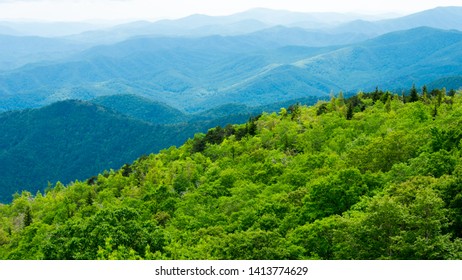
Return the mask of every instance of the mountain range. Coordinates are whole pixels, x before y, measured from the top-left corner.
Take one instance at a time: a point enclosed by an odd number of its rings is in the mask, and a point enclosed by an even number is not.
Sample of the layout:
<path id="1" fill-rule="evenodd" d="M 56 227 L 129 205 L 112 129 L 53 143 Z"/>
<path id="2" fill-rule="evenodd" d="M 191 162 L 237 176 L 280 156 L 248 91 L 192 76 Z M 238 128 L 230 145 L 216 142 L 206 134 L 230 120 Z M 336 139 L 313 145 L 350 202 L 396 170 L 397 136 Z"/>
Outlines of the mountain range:
<path id="1" fill-rule="evenodd" d="M 218 17 L 195 15 L 186 18 L 153 22 L 141 21 L 104 28 L 92 24 L 72 25 L 61 30 L 52 24 L 38 26 L 49 26 L 49 32 L 36 33 L 31 25 L 0 22 L 0 54 L 0 189 L 0 200 L 5 201 L 19 189 L 40 190 L 49 182 L 81 180 L 108 169 L 118 168 L 142 155 L 180 144 L 197 134 L 219 125 L 223 127 L 230 123 L 242 123 L 263 112 L 273 112 L 296 103 L 311 104 L 341 92 L 347 95 L 379 88 L 400 92 L 414 85 L 418 87 L 457 89 L 462 86 L 462 7 L 441 7 L 407 16 L 391 18 L 336 14 L 308 14 L 258 9 L 230 16 Z"/>
<path id="2" fill-rule="evenodd" d="M 462 31 L 446 30 L 423 27 L 389 33 L 354 44 L 314 47 L 307 46 L 309 42 L 284 46 L 282 42 L 291 42 L 291 38 L 313 35 L 310 31 L 281 27 L 249 34 L 237 36 L 210 36 L 197 38 L 139 37 L 115 44 L 94 47 L 63 60 L 29 65 L 0 73 L 0 98 L 2 111 L 47 105 L 60 100 L 71 99 L 89 100 L 99 96 L 129 93 L 139 95 L 190 112 L 197 112 L 229 103 L 238 103 L 256 106 L 310 96 L 325 97 L 334 92 L 355 92 L 377 86 L 393 89 L 409 88 L 411 84 L 423 85 L 447 77 L 462 76 L 461 55 Z"/>
<path id="3" fill-rule="evenodd" d="M 391 19 L 386 19 L 375 21 L 368 21 L 359 19 L 346 23 L 342 24 L 331 29 L 332 32 L 344 33 L 353 30 L 358 33 L 368 34 L 372 36 L 380 35 L 391 32 L 415 28 L 423 26 L 441 29 L 449 30 L 453 29 L 458 30 L 462 30 L 462 7 L 441 7 L 405 16 Z"/>

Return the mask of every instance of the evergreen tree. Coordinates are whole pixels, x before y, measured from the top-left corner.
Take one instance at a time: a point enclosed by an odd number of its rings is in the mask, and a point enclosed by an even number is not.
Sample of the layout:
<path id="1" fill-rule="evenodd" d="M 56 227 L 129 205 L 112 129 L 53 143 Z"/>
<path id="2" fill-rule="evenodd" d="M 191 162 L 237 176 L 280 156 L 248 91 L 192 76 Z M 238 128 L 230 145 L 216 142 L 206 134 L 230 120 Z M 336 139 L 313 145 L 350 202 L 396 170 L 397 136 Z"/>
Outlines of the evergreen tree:
<path id="1" fill-rule="evenodd" d="M 382 93 L 380 92 L 382 91 L 379 91 L 378 87 L 376 87 L 374 92 L 372 98 L 374 102 L 380 99 Z"/>
<path id="2" fill-rule="evenodd" d="M 353 106 L 350 102 L 348 105 L 346 117 L 347 120 L 351 120 L 353 117 Z"/>
<path id="3" fill-rule="evenodd" d="M 28 227 L 32 222 L 32 217 L 31 210 L 29 206 L 27 206 L 25 210 L 23 221 L 23 223 L 24 227 Z"/>
<path id="4" fill-rule="evenodd" d="M 415 84 L 413 84 L 413 85 L 410 92 L 410 97 L 409 101 L 411 102 L 415 102 L 419 100 L 419 98 L 416 87 L 415 88 Z"/>
<path id="5" fill-rule="evenodd" d="M 426 85 L 423 85 L 422 90 L 422 96 L 424 96 L 428 94 L 428 90 Z"/>

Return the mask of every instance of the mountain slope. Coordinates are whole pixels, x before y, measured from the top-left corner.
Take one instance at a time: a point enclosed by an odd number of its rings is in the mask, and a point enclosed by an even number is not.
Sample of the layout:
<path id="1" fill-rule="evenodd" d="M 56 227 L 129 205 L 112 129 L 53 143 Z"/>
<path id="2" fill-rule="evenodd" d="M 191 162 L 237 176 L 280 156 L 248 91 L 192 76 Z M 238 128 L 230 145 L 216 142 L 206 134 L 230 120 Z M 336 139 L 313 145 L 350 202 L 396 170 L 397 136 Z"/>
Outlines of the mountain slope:
<path id="1" fill-rule="evenodd" d="M 187 115 L 176 109 L 167 105 L 134 95 L 112 95 L 110 96 L 104 96 L 91 100 L 91 103 L 100 105 L 114 110 L 128 116 L 155 124 L 172 124 L 184 122 L 187 120 Z"/>
<path id="2" fill-rule="evenodd" d="M 73 100 L 60 102 L 38 109 L 8 112 L 0 114 L 0 124 L 2 131 L 0 138 L 0 202 L 9 201 L 13 192 L 26 189 L 34 193 L 45 188 L 48 182 L 62 181 L 66 183 L 76 179 L 83 179 L 112 168 L 119 168 L 125 163 L 130 163 L 137 157 L 181 144 L 196 133 L 205 133 L 208 129 L 218 126 L 224 127 L 232 123 L 244 123 L 250 118 L 260 114 L 264 111 L 271 112 L 296 103 L 312 104 L 318 100 L 308 98 L 289 101 L 284 103 L 276 103 L 263 107 L 249 107 L 244 105 L 228 104 L 197 114 L 187 114 L 164 104 L 133 95 L 116 95 L 97 98 L 87 102 Z"/>
<path id="3" fill-rule="evenodd" d="M 177 131 L 173 128 L 157 126 L 126 117 L 100 106 L 84 102 L 71 100 L 58 103 L 39 109 L 12 112 L 0 114 L 0 124 L 2 131 L 0 138 L 0 200 L 4 201 L 9 200 L 14 192 L 26 188 L 33 192 L 46 187 L 48 181 L 53 182 L 60 180 L 64 183 L 77 179 L 84 179 L 110 168 L 119 168 L 125 163 L 132 161 L 141 155 L 157 151 L 165 147 L 167 142 L 171 145 L 179 144 L 187 138 L 180 134 L 176 135 Z"/>
<path id="4" fill-rule="evenodd" d="M 462 32 L 456 31 L 446 31 L 422 27 L 414 29 L 389 33 L 370 40 L 296 62 L 291 69 L 298 74 L 291 74 L 292 77 L 304 77 L 305 83 L 319 83 L 316 88 L 326 87 L 335 91 L 339 89 L 345 91 L 372 90 L 371 84 L 389 88 L 407 88 L 414 83 L 421 85 L 432 82 L 437 79 L 462 73 L 462 68 L 458 62 L 462 54 L 459 47 L 462 42 Z M 285 66 L 279 66 L 266 74 L 274 77 Z M 252 83 L 263 83 L 267 79 L 263 78 L 261 82 L 257 80 Z M 283 88 L 283 84 L 275 87 Z"/>
<path id="5" fill-rule="evenodd" d="M 99 29 L 104 27 L 104 24 L 94 24 L 86 22 L 70 22 L 66 21 L 60 22 L 32 21 L 0 21 L 0 34 L 10 35 L 31 36 L 47 37 L 48 38 L 67 36 L 74 34 L 78 34 L 85 31 Z M 8 32 L 2 33 L 3 26 Z"/>
<path id="6" fill-rule="evenodd" d="M 212 36 L 200 38 L 137 38 L 113 45 L 92 48 L 64 62 L 36 66 L 32 65 L 0 74 L 0 111 L 40 106 L 71 98 L 88 100 L 99 96 L 119 94 L 135 94 L 176 107 L 186 112 L 198 112 L 229 103 L 239 103 L 251 106 L 258 106 L 310 96 L 325 97 L 332 92 L 345 91 L 372 90 L 371 85 L 396 89 L 407 88 L 414 83 L 420 86 L 445 77 L 458 76 L 462 71 L 460 62 L 461 54 L 462 32 L 421 27 L 414 29 L 389 33 L 363 42 L 342 46 L 320 47 L 286 46 L 274 42 L 269 34 L 287 34 L 288 38 L 294 38 L 290 32 L 273 30 L 266 33 L 268 40 L 263 40 L 263 32 L 244 36 Z M 297 42 L 288 40 L 291 45 Z"/>
<path id="7" fill-rule="evenodd" d="M 0 35 L 0 71 L 12 69 L 31 63 L 36 63 L 41 61 L 61 59 L 77 53 L 88 47 L 87 45 L 81 44 L 71 41 L 59 38 L 47 38 L 27 36 L 14 36 Z"/>
<path id="8" fill-rule="evenodd" d="M 201 38 L 137 38 L 114 45 L 95 47 L 64 62 L 37 66 L 31 65 L 12 71 L 0 74 L 0 90 L 1 110 L 9 110 L 29 107 L 32 102 L 39 106 L 65 99 L 90 99 L 98 96 L 120 94 L 138 94 L 180 108 L 185 108 L 204 103 L 209 108 L 222 104 L 207 104 L 208 97 L 216 95 L 220 88 L 227 87 L 258 73 L 272 63 L 285 63 L 322 52 L 327 48 L 287 48 L 279 49 L 270 42 L 260 40 L 256 37 L 230 37 L 212 36 Z"/>

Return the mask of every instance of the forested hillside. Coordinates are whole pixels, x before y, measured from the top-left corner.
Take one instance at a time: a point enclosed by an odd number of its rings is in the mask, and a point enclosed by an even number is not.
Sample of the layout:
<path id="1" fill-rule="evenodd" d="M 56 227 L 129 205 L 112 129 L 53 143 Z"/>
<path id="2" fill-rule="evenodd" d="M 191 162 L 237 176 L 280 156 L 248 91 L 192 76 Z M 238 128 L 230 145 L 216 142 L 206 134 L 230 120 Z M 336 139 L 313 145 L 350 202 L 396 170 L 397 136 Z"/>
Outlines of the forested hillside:
<path id="1" fill-rule="evenodd" d="M 133 161 L 141 155 L 159 151 L 167 145 L 177 145 L 182 144 L 176 138 L 183 141 L 189 137 L 190 132 L 185 131 L 183 127 L 161 126 L 129 118 L 109 109 L 82 101 L 70 100 L 53 104 L 44 108 L 10 112 L 0 114 L 0 126 L 2 130 L 0 137 L 0 202 L 10 201 L 15 191 L 28 190 L 34 192 L 44 189 L 49 181 L 55 183 L 59 181 L 67 183 L 77 179 L 84 179 L 110 168 L 120 168 L 124 163 Z"/>
<path id="2" fill-rule="evenodd" d="M 206 132 L 210 127 L 223 126 L 232 123 L 244 123 L 251 117 L 266 111 L 272 112 L 297 101 L 306 104 L 314 104 L 318 98 L 311 97 L 280 103 L 276 103 L 261 107 L 250 107 L 243 105 L 229 104 L 218 107 L 199 114 L 186 114 L 170 106 L 133 95 L 115 95 L 97 98 L 90 102 L 74 100 L 63 101 L 41 108 L 0 113 L 0 126 L 2 130 L 0 137 L 0 203 L 10 202 L 14 193 L 23 190 L 27 190 L 33 193 L 44 190 L 48 184 L 54 184 L 59 181 L 65 184 L 75 180 L 82 180 L 108 169 L 119 169 L 123 164 L 131 162 L 142 155 L 158 152 L 173 145 L 178 146 L 199 132 Z"/>
<path id="3" fill-rule="evenodd" d="M 462 92 L 419 89 L 412 88 L 409 97 L 380 91 L 357 95 L 345 100 L 341 94 L 327 102 L 320 102 L 310 107 L 295 105 L 272 114 L 264 114 L 244 124 L 211 129 L 205 134 L 198 134 L 179 148 L 174 147 L 139 159 L 117 171 L 108 171 L 84 181 L 77 181 L 67 186 L 59 183 L 42 193 L 33 194 L 26 192 L 17 195 L 11 204 L 0 205 L 0 258 L 5 259 L 462 259 L 462 165 L 461 152 Z"/>

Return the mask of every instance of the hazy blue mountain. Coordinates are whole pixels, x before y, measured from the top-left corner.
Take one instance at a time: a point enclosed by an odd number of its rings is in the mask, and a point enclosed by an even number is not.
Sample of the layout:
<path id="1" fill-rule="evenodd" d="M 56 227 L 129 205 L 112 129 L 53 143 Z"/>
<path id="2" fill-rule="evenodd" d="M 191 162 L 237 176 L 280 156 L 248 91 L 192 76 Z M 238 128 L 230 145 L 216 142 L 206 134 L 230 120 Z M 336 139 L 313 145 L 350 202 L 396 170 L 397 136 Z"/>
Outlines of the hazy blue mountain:
<path id="1" fill-rule="evenodd" d="M 328 93 L 329 89 L 335 92 L 339 90 L 347 91 L 370 90 L 375 85 L 385 88 L 408 88 L 414 83 L 422 85 L 444 77 L 459 75 L 462 71 L 462 66 L 460 62 L 462 54 L 462 32 L 456 31 L 447 31 L 424 27 L 415 29 L 391 33 L 360 43 L 345 47 L 316 56 L 301 60 L 290 65 L 281 65 L 246 83 L 244 88 L 250 88 L 250 90 L 235 90 L 236 93 L 245 95 L 245 91 L 263 94 L 268 97 L 271 92 L 277 96 L 281 96 L 286 92 L 293 94 L 297 91 L 315 93 L 317 89 Z M 285 88 L 292 88 L 293 90 L 281 90 Z M 309 85 L 315 88 L 310 90 Z"/>
<path id="2" fill-rule="evenodd" d="M 198 27 L 212 24 L 227 23 L 234 23 L 247 20 L 256 20 L 265 24 L 268 26 L 275 26 L 279 25 L 296 27 L 297 26 L 309 27 L 315 29 L 319 29 L 320 27 L 336 25 L 358 19 L 368 20 L 375 19 L 381 19 L 391 17 L 391 15 L 373 15 L 375 16 L 361 14 L 347 13 L 319 12 L 298 12 L 283 10 L 278 10 L 263 8 L 255 8 L 246 11 L 226 16 L 217 16 L 213 17 L 201 15 L 195 15 L 173 21 L 178 26 L 184 27 L 193 26 Z"/>
<path id="3" fill-rule="evenodd" d="M 408 88 L 414 83 L 421 85 L 441 78 L 460 75 L 462 71 L 461 55 L 462 32 L 423 27 L 390 33 L 369 40 L 348 45 L 318 48 L 290 45 L 295 43 L 296 33 L 304 30 L 281 28 L 266 32 L 275 36 L 263 36 L 260 31 L 250 35 L 234 36 L 211 36 L 198 38 L 146 37 L 136 38 L 112 45 L 100 46 L 88 50 L 60 63 L 55 62 L 41 65 L 30 65 L 0 75 L 0 111 L 40 106 L 66 99 L 81 99 L 88 100 L 99 96 L 119 94 L 134 94 L 164 103 L 187 112 L 203 111 L 228 103 L 239 103 L 251 106 L 257 106 L 310 96 L 326 97 L 332 92 L 368 90 L 375 85 L 385 88 Z M 274 41 L 287 42 L 288 46 L 282 46 Z"/>
<path id="4" fill-rule="evenodd" d="M 83 50 L 89 46 L 60 38 L 47 38 L 32 36 L 20 36 L 0 35 L 0 71 L 19 67 L 29 63 L 36 63 L 42 61 L 62 59 Z"/>
<path id="5" fill-rule="evenodd" d="M 242 36 L 255 39 L 256 40 L 270 43 L 274 46 L 296 46 L 319 47 L 335 46 L 346 45 L 363 41 L 371 37 L 365 34 L 344 32 L 346 33 L 331 33 L 323 31 L 313 31 L 297 27 L 287 27 L 279 25 Z"/>
<path id="6" fill-rule="evenodd" d="M 222 22 L 219 17 L 203 16 L 196 15 L 182 19 L 174 20 L 163 20 L 154 22 L 144 21 L 139 21 L 122 24 L 107 29 L 84 32 L 80 34 L 69 36 L 66 38 L 76 41 L 89 43 L 108 44 L 120 42 L 136 36 L 152 36 L 163 37 L 167 36 L 176 37 L 198 37 L 216 35 L 235 35 L 244 34 L 264 29 L 270 26 L 254 19 L 248 19 L 235 22 Z M 199 21 L 200 16 L 210 19 L 206 21 Z M 194 18 L 199 22 L 194 22 Z"/>
<path id="7" fill-rule="evenodd" d="M 271 39 L 262 40 L 258 37 L 246 36 L 211 36 L 200 38 L 136 38 L 113 45 L 95 47 L 60 63 L 55 62 L 41 65 L 30 65 L 0 75 L 0 86 L 1 110 L 8 110 L 39 106 L 66 99 L 91 99 L 98 96 L 120 94 L 137 94 L 181 108 L 189 107 L 204 103 L 207 108 L 214 107 L 224 102 L 207 104 L 210 97 L 216 96 L 221 91 L 254 76 L 259 75 L 274 64 L 289 63 L 310 56 L 317 55 L 333 48 L 314 48 L 292 47 L 278 48 Z"/>
<path id="8" fill-rule="evenodd" d="M 184 113 L 177 109 L 162 103 L 150 100 L 149 99 L 134 95 L 112 95 L 108 96 L 104 96 L 91 100 L 91 103 L 101 105 L 114 110 L 128 116 L 155 124 L 172 124 L 184 122 L 188 120 L 188 116 Z"/>
<path id="9" fill-rule="evenodd" d="M 462 31 L 462 7 L 440 7 L 401 17 L 390 19 L 375 21 L 356 20 L 331 29 L 332 32 L 344 33 L 347 32 L 354 32 L 363 34 L 367 34 L 371 36 L 378 35 L 400 30 L 405 30 L 423 26 L 447 30 L 454 29 Z"/>
<path id="10" fill-rule="evenodd" d="M 21 32 L 18 31 L 10 27 L 3 25 L 0 22 L 0 34 L 3 35 L 8 35 L 15 36 L 22 35 Z"/>
<path id="11" fill-rule="evenodd" d="M 365 19 L 370 17 L 365 15 L 355 14 L 333 13 L 311 13 L 297 12 L 282 10 L 278 10 L 263 8 L 255 8 L 246 11 L 226 16 L 216 16 L 194 15 L 176 20 L 170 22 L 179 27 L 191 27 L 196 28 L 213 24 L 227 23 L 226 24 L 239 22 L 247 20 L 256 20 L 270 26 L 282 25 L 287 26 L 296 26 L 297 23 L 306 22 L 316 23 L 318 26 L 333 25 L 340 23 L 362 18 Z"/>
<path id="12" fill-rule="evenodd" d="M 208 102 L 217 101 L 227 102 L 245 103 L 260 106 L 271 103 L 311 96 L 315 96 L 321 98 L 325 98 L 332 91 L 337 91 L 341 89 L 332 82 L 319 76 L 313 80 L 297 67 L 290 65 L 281 65 L 260 74 L 254 76 L 240 83 L 236 84 L 229 88 L 219 96 L 211 98 Z"/>
<path id="13" fill-rule="evenodd" d="M 439 78 L 455 76 L 462 74 L 462 32 L 456 31 L 446 31 L 423 27 L 410 30 L 391 33 L 360 43 L 334 50 L 287 65 L 278 65 L 262 74 L 246 80 L 223 93 L 223 98 L 230 102 L 237 102 L 242 99 L 251 102 L 264 102 L 268 99 L 273 101 L 301 97 L 305 95 L 319 96 L 326 95 L 332 92 L 345 91 L 372 90 L 374 85 L 384 88 L 408 88 L 414 83 L 421 85 L 431 82 Z M 452 83 L 438 85 L 450 87 Z"/>
<path id="14" fill-rule="evenodd" d="M 426 85 L 430 89 L 434 89 L 446 87 L 448 89 L 453 89 L 457 90 L 458 89 L 462 89 L 462 75 L 458 76 L 456 76 L 441 78 L 434 81 Z"/>
<path id="15" fill-rule="evenodd" d="M 462 32 L 456 31 L 444 31 L 436 29 L 424 27 L 414 29 L 387 34 L 363 44 L 374 51 L 378 60 L 376 64 L 377 69 L 380 67 L 389 69 L 380 71 L 387 74 L 388 80 L 383 79 L 379 79 L 380 84 L 383 84 L 383 87 L 400 86 L 407 89 L 411 83 L 424 84 L 440 78 L 462 74 Z M 407 46 L 404 48 L 400 41 L 404 41 L 407 37 Z M 399 57 L 400 66 L 396 62 L 396 57 Z"/>
<path id="16" fill-rule="evenodd" d="M 0 34 L 13 35 L 31 36 L 50 37 L 57 37 L 70 35 L 74 34 L 78 34 L 83 32 L 91 30 L 95 30 L 103 28 L 107 24 L 96 24 L 85 22 L 55 22 L 33 21 L 0 21 Z M 1 32 L 6 29 L 5 33 Z"/>
<path id="17" fill-rule="evenodd" d="M 91 31 L 69 37 L 70 39 L 87 42 L 113 43 L 127 39 L 134 36 L 172 36 L 195 37 L 215 35 L 241 35 L 250 33 L 277 26 L 298 27 L 318 30 L 359 19 L 382 19 L 384 16 L 372 16 L 357 14 L 327 13 L 305 13 L 259 8 L 226 16 L 210 16 L 197 14 L 178 19 L 170 20 L 160 20 L 155 22 L 143 21 L 132 22 L 118 25 L 107 29 Z"/>

